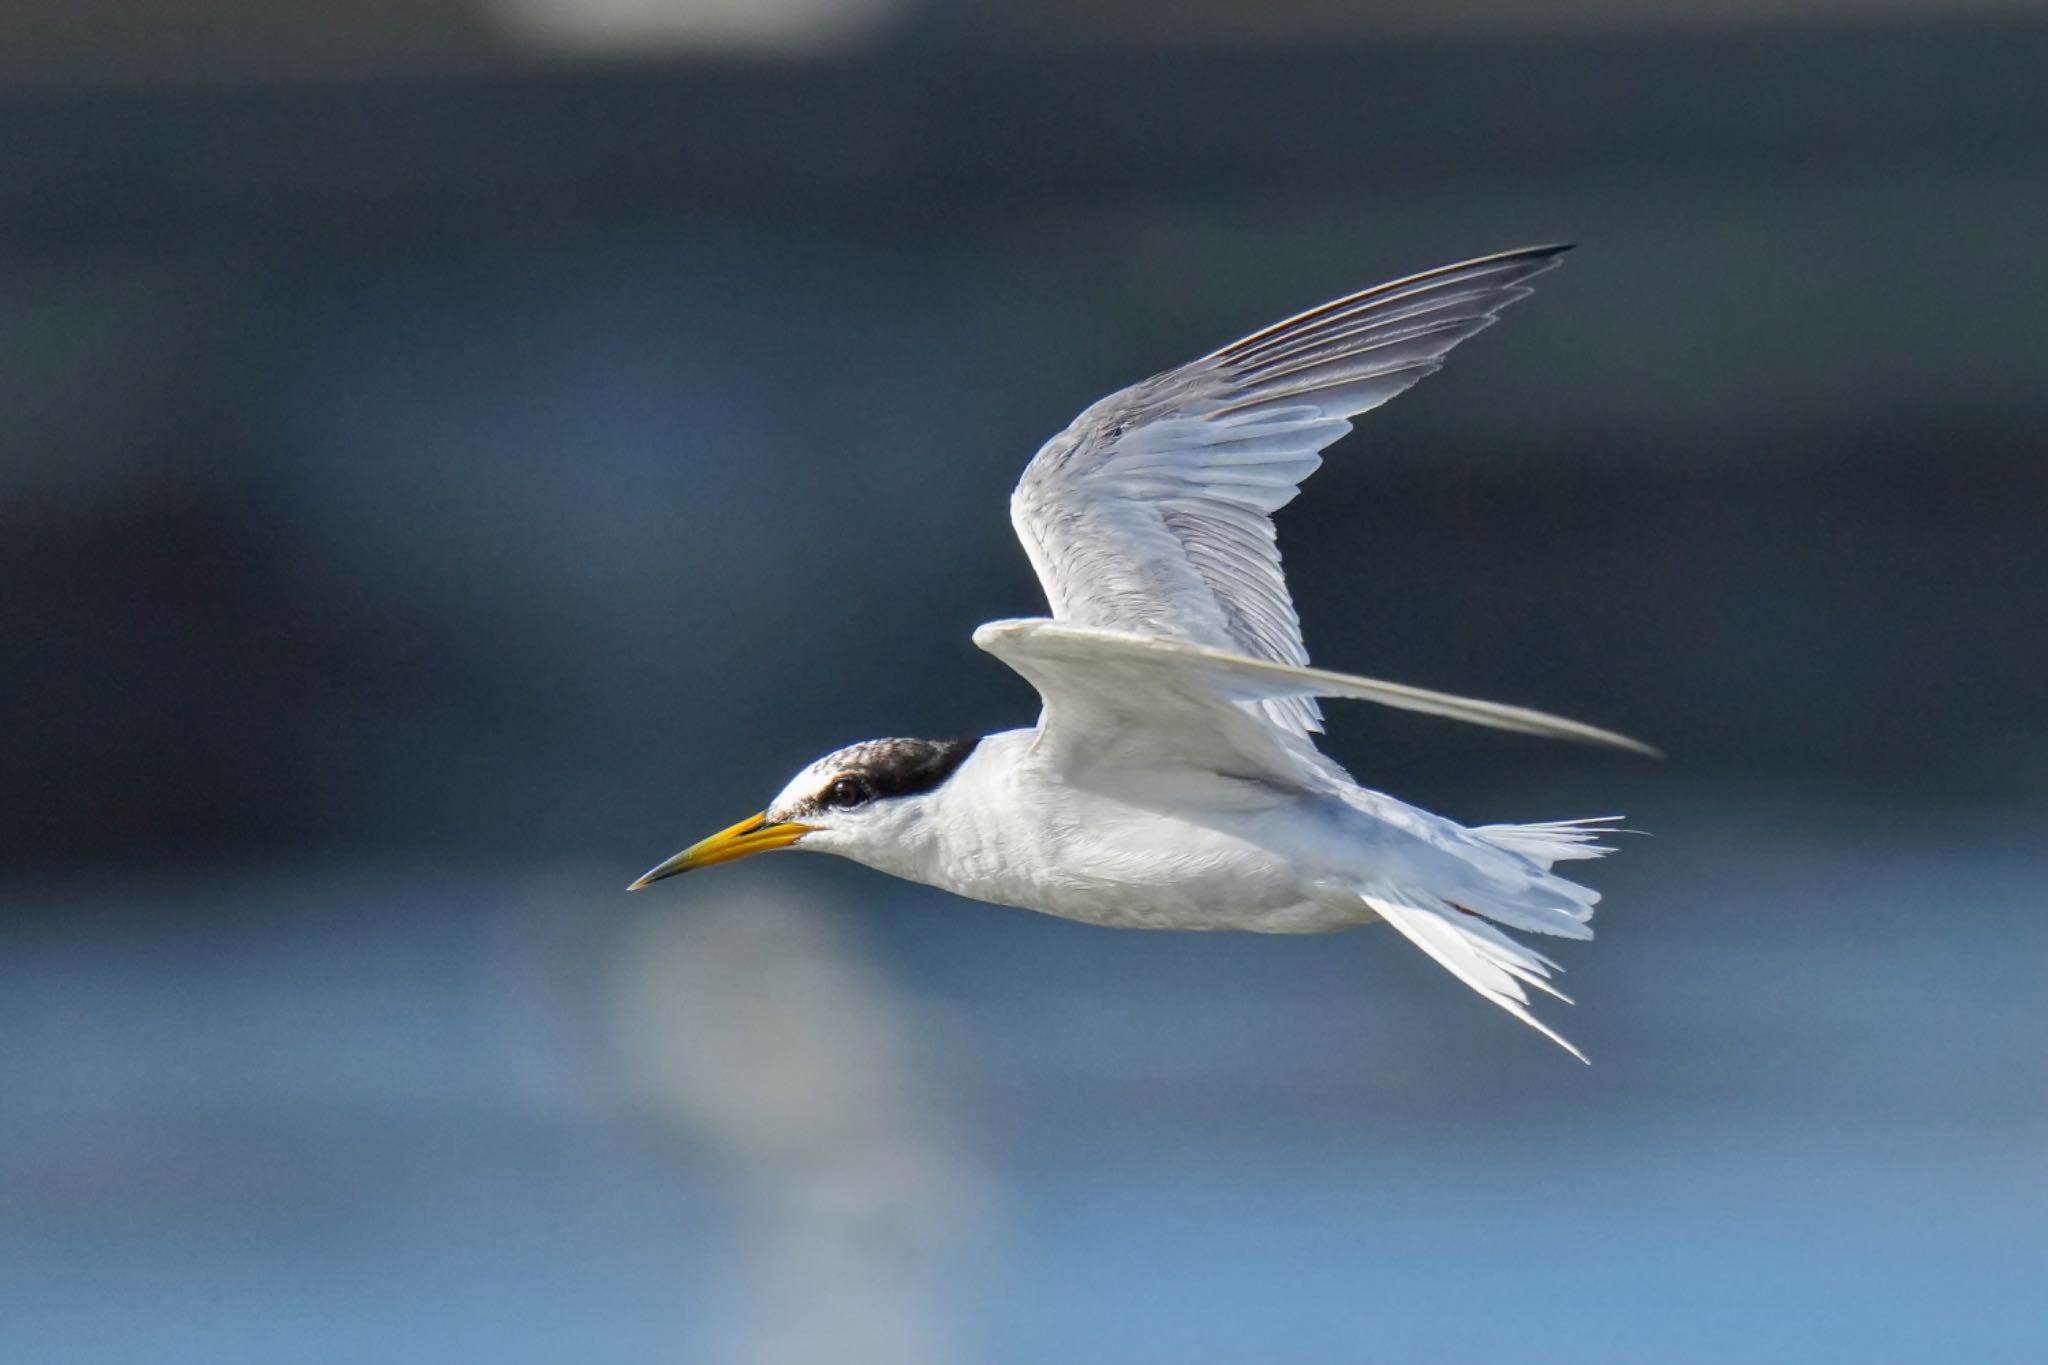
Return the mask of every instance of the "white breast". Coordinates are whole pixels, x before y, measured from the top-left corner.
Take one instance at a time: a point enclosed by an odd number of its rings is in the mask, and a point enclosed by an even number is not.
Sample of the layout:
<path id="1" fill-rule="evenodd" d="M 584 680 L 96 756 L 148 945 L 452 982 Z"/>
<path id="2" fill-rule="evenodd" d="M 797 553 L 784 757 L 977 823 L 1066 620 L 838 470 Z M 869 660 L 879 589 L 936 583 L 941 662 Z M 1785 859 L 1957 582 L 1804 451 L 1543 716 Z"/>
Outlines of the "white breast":
<path id="1" fill-rule="evenodd" d="M 987 738 L 938 794 L 921 836 L 875 851 L 871 863 L 880 870 L 980 900 L 1113 927 L 1315 933 L 1365 921 L 1371 915 L 1314 904 L 1307 894 L 1299 836 L 1304 814 L 1300 796 L 1212 774 L 1185 771 L 1162 784 L 1135 776 L 1129 793 L 1113 794 L 1047 783 L 1029 757 L 1033 731 L 1013 731 Z"/>

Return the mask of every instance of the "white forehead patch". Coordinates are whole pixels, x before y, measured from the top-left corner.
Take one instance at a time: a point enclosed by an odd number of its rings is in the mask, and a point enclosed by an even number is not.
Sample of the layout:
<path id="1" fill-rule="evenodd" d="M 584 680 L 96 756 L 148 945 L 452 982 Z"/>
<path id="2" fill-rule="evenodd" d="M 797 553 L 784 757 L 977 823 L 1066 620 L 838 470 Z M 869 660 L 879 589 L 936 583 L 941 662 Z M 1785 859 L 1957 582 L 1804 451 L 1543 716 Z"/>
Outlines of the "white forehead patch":
<path id="1" fill-rule="evenodd" d="M 831 779 L 846 771 L 843 757 L 859 746 L 850 746 L 812 762 L 791 779 L 772 801 L 768 809 L 773 813 L 786 813 L 811 802 Z"/>

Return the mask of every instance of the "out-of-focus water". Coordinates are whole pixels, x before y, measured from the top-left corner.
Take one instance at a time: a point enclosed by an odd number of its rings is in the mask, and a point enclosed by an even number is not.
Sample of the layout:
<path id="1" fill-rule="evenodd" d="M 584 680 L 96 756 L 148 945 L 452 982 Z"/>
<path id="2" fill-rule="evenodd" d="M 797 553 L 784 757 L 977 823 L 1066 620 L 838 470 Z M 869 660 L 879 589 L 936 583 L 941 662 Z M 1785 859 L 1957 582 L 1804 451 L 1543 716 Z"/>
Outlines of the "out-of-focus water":
<path id="1" fill-rule="evenodd" d="M 1821 818 L 1728 791 L 1678 811 L 1589 875 L 1609 891 L 1597 943 L 1561 949 L 1580 1006 L 1545 1011 L 1594 1056 L 1587 1069 L 1494 1012 L 1385 932 L 1300 940 L 1118 933 L 957 902 L 814 859 L 773 859 L 625 898 L 626 869 L 582 865 L 513 874 L 452 867 L 240 869 L 164 885 L 71 884 L 14 893 L 42 904 L 9 922 L 0 954 L 1 1359 L 17 1362 L 1067 1360 L 2037 1361 L 2048 1346 L 2048 1019 L 2038 1001 L 2048 942 L 2037 814 L 1834 809 Z"/>

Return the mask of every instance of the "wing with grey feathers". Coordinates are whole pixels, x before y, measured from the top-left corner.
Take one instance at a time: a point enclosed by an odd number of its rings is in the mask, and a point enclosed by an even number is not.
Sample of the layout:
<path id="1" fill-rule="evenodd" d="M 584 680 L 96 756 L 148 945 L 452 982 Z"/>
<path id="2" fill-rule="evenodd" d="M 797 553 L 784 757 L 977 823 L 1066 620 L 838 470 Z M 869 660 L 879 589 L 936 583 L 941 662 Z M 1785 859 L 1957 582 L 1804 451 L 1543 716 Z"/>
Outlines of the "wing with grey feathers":
<path id="1" fill-rule="evenodd" d="M 1012 497 L 1012 520 L 1059 622 L 1175 639 L 1282 665 L 1303 666 L 1309 660 L 1281 566 L 1271 514 L 1296 496 L 1299 483 L 1321 463 L 1319 452 L 1350 430 L 1350 419 L 1384 403 L 1439 367 L 1450 348 L 1490 325 L 1503 308 L 1530 293 L 1529 280 L 1556 265 L 1565 246 L 1545 246 L 1500 253 L 1398 280 L 1325 304 L 1097 402 L 1039 451 L 1025 471 Z M 1268 719 L 1298 734 L 1321 728 L 1311 696 L 1290 696 L 1257 703 Z"/>
<path id="2" fill-rule="evenodd" d="M 1090 768 L 1173 761 L 1204 765 L 1216 771 L 1295 784 L 1326 767 L 1307 737 L 1272 725 L 1243 704 L 1320 696 L 1361 700 L 1528 734 L 1654 753 L 1650 747 L 1620 734 L 1543 712 L 1387 682 L 1247 657 L 1181 640 L 1034 619 L 989 622 L 974 631 L 975 644 L 1006 662 L 1038 690 L 1045 707 L 1037 739 L 1067 781 L 1084 781 Z"/>

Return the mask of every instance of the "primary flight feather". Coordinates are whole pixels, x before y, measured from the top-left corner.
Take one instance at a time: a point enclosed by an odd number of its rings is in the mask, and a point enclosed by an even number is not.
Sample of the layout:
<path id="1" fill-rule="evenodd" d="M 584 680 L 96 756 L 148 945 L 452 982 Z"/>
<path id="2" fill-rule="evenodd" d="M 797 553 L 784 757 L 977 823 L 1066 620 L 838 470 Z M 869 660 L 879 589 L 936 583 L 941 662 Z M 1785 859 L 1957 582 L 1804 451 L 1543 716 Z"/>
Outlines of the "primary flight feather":
<path id="1" fill-rule="evenodd" d="M 828 852 L 966 896 L 1108 926 L 1319 933 L 1383 920 L 1476 991 L 1582 1058 L 1528 1010 L 1528 987 L 1559 995 L 1547 980 L 1556 966 L 1497 927 L 1585 939 L 1597 893 L 1552 871 L 1557 862 L 1601 856 L 1604 819 L 1470 828 L 1362 787 L 1314 745 L 1319 698 L 1358 699 L 1514 731 L 1654 753 L 1620 734 L 1533 710 L 1310 668 L 1270 519 L 1352 422 L 1436 370 L 1452 347 L 1493 323 L 1568 248 L 1536 246 L 1439 268 L 1332 301 L 1096 402 L 1035 455 L 1011 497 L 1012 522 L 1047 596 L 1053 618 L 988 623 L 973 638 L 1032 684 L 1044 703 L 1038 725 L 969 741 L 896 739 L 854 744 L 807 765 L 762 812 L 663 862 L 633 885 L 782 846 Z"/>

